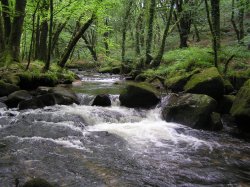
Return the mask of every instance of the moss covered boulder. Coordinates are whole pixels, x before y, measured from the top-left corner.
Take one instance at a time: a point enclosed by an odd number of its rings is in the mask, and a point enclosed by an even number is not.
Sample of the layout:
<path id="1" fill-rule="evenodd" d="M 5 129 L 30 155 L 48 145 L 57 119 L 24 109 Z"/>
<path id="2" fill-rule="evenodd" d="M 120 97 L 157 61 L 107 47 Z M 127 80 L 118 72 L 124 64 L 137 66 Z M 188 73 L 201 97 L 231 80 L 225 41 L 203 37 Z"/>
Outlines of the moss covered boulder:
<path id="1" fill-rule="evenodd" d="M 74 91 L 68 88 L 59 86 L 58 87 L 54 87 L 49 90 L 49 94 L 50 93 L 54 94 L 56 101 L 57 104 L 65 105 L 69 105 L 74 103 L 79 104 L 79 101 L 77 96 Z"/>
<path id="2" fill-rule="evenodd" d="M 149 108 L 154 106 L 158 104 L 160 100 L 158 91 L 154 88 L 151 84 L 143 82 L 144 83 L 127 83 L 126 87 L 122 93 L 120 94 L 119 98 L 122 106 L 130 107 L 131 108 Z"/>
<path id="3" fill-rule="evenodd" d="M 5 81 L 0 80 L 0 97 L 7 96 L 12 93 L 19 90 L 19 87 L 15 85 L 4 82 Z"/>
<path id="4" fill-rule="evenodd" d="M 35 178 L 35 179 L 30 180 L 26 182 L 23 186 L 24 187 L 52 187 L 54 186 L 50 184 L 50 183 L 43 179 L 39 178 Z"/>
<path id="5" fill-rule="evenodd" d="M 179 95 L 175 94 L 171 95 L 170 96 L 167 103 L 163 108 L 162 113 L 163 118 L 168 122 L 173 122 L 182 124 L 196 129 L 200 129 L 211 130 L 210 121 L 212 112 L 216 109 L 217 103 L 214 99 L 206 95 L 196 94 L 192 94 L 186 93 L 188 94 L 183 94 Z"/>
<path id="6" fill-rule="evenodd" d="M 217 68 L 213 67 L 211 68 L 209 68 L 200 73 L 193 75 L 187 83 L 184 88 L 185 92 L 190 93 L 200 94 L 204 94 L 212 97 L 216 99 L 220 98 L 224 93 L 224 84 L 223 79 L 219 72 L 218 72 Z"/>
<path id="7" fill-rule="evenodd" d="M 230 112 L 235 119 L 238 126 L 242 131 L 250 132 L 250 93 L 250 78 L 243 86 L 239 91 L 237 95 L 236 96 L 235 100 L 231 109 Z"/>
<path id="8" fill-rule="evenodd" d="M 183 74 L 185 75 L 180 75 L 169 78 L 166 79 L 164 83 L 165 88 L 172 91 L 173 92 L 180 92 L 184 90 L 184 87 L 190 78 L 195 74 L 199 73 L 201 71 L 198 69 L 196 70 L 192 71 L 194 72 Z"/>

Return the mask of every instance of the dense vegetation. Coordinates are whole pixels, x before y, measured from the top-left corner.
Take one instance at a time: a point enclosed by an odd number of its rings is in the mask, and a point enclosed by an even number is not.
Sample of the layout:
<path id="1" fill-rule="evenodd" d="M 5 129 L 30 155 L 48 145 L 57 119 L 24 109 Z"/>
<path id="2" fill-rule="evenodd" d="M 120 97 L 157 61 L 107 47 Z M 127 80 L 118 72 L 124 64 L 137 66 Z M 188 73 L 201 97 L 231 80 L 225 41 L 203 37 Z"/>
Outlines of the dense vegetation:
<path id="1" fill-rule="evenodd" d="M 222 71 L 245 70 L 249 67 L 249 61 L 250 55 L 246 45 L 250 42 L 249 31 L 250 27 L 249 16 L 249 0 L 243 0 L 204 0 L 191 1 L 187 0 L 130 0 L 108 1 L 93 0 L 89 1 L 59 0 L 42 1 L 38 0 L 2 0 L 0 8 L 0 65 L 5 68 L 21 62 L 25 64 L 19 71 L 29 70 L 32 64 L 43 62 L 45 66 L 39 70 L 44 73 L 49 70 L 52 64 L 56 64 L 62 68 L 66 66 L 73 67 L 120 67 L 123 73 L 127 73 L 132 69 L 145 70 L 146 75 L 156 74 L 164 76 L 176 71 L 185 71 L 189 69 L 217 66 Z"/>

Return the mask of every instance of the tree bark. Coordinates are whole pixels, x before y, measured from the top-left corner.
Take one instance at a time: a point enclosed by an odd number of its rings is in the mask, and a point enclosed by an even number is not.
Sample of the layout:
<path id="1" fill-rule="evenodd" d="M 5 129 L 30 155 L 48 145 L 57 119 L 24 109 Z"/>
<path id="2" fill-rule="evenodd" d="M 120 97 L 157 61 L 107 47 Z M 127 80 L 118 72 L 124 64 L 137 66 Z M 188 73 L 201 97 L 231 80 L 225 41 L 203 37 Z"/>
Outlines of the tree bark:
<path id="1" fill-rule="evenodd" d="M 123 22 L 122 35 L 122 52 L 121 56 L 122 58 L 122 62 L 126 61 L 125 60 L 125 56 L 126 44 L 126 40 L 127 28 L 130 14 L 132 5 L 133 5 L 133 1 L 131 0 L 130 0 L 127 8 L 126 9 Z"/>
<path id="2" fill-rule="evenodd" d="M 48 24 L 47 20 L 43 20 L 42 24 L 41 22 L 40 30 L 40 34 L 39 49 L 38 47 L 39 53 L 39 57 L 38 59 L 44 62 L 46 62 L 47 52 L 47 46 L 48 30 Z"/>
<path id="3" fill-rule="evenodd" d="M 4 23 L 3 22 L 1 8 L 0 9 L 0 57 L 1 59 L 1 54 L 4 52 L 5 48 L 5 39 L 4 41 L 5 37 L 4 28 Z"/>
<path id="4" fill-rule="evenodd" d="M 53 7 L 54 9 L 53 4 L 53 0 L 50 0 L 50 19 L 49 34 L 49 38 L 48 49 L 46 62 L 44 67 L 44 71 L 48 71 L 50 67 L 51 56 L 52 42 L 53 26 L 53 12 L 54 14 Z"/>
<path id="5" fill-rule="evenodd" d="M 35 55 L 34 59 L 38 59 L 39 58 L 39 54 L 40 48 L 39 50 L 40 42 L 40 17 L 41 16 L 37 15 L 36 29 L 35 44 Z"/>
<path id="6" fill-rule="evenodd" d="M 2 13 L 4 25 L 5 42 L 6 46 L 8 44 L 11 31 L 11 20 L 9 12 L 10 12 L 9 5 L 9 1 L 7 0 L 1 0 L 2 4 Z"/>
<path id="7" fill-rule="evenodd" d="M 22 32 L 23 26 L 24 21 L 26 4 L 26 0 L 17 0 L 15 6 L 15 15 L 13 19 L 13 23 L 11 29 L 10 40 L 9 44 L 11 55 L 14 61 L 20 61 L 19 57 L 20 53 L 20 45 Z"/>
<path id="8" fill-rule="evenodd" d="M 214 28 L 210 17 L 209 6 L 207 0 L 205 0 L 205 6 L 207 17 L 208 22 L 209 24 L 210 30 L 212 34 L 213 42 L 212 40 L 213 45 L 212 45 L 214 53 L 214 63 L 215 67 L 218 67 L 218 43 L 217 45 L 218 40 L 217 40 L 218 38 L 216 37 L 216 33 Z"/>
<path id="9" fill-rule="evenodd" d="M 156 0 L 150 0 L 149 10 L 149 14 L 147 30 L 146 48 L 146 56 L 145 61 L 146 65 L 150 64 L 151 60 L 152 60 L 151 57 L 151 53 L 153 37 L 153 30 L 154 22 L 155 12 L 156 4 Z"/>
<path id="10" fill-rule="evenodd" d="M 56 30 L 54 34 L 53 33 L 52 46 L 51 53 L 52 51 L 52 54 L 55 49 L 55 47 L 59 39 L 59 37 L 61 33 L 65 27 L 67 23 L 67 21 L 65 21 L 65 22 L 58 25 Z"/>
<path id="11" fill-rule="evenodd" d="M 140 13 L 137 19 L 136 25 L 136 29 L 135 40 L 136 54 L 139 56 L 141 53 L 141 44 L 140 46 L 141 41 L 140 41 L 142 26 L 143 19 L 143 15 L 144 14 Z"/>
<path id="12" fill-rule="evenodd" d="M 109 56 L 110 53 L 108 41 L 109 35 L 109 31 L 105 31 L 107 32 L 104 32 L 103 36 L 104 38 L 104 42 L 103 40 L 105 49 L 106 55 L 107 56 Z M 105 22 L 105 26 L 108 27 L 108 20 L 106 17 Z"/>
<path id="13" fill-rule="evenodd" d="M 211 0 L 211 20 L 213 28 L 216 41 L 216 48 L 219 49 L 220 47 L 220 37 L 221 39 L 220 34 L 220 0 Z"/>
<path id="14" fill-rule="evenodd" d="M 61 59 L 58 63 L 59 66 L 63 68 L 65 65 L 67 61 L 70 56 L 70 54 L 72 51 L 74 47 L 85 32 L 91 25 L 94 21 L 95 19 L 95 15 L 93 14 L 91 18 L 84 24 L 76 34 L 71 40 L 68 45 L 65 49 Z"/>

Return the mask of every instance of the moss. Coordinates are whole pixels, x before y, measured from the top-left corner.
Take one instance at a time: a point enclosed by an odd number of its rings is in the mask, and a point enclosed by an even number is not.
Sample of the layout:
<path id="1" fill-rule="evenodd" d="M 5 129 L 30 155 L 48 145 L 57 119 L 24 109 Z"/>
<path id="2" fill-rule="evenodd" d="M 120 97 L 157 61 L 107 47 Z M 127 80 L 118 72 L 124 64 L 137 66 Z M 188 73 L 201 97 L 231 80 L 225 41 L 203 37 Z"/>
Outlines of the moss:
<path id="1" fill-rule="evenodd" d="M 132 82 L 128 82 L 127 84 L 126 82 L 127 89 L 132 89 L 136 88 L 135 89 L 139 88 L 139 89 L 148 91 L 153 93 L 157 95 L 161 95 L 160 94 L 156 88 L 155 90 L 155 87 L 149 83 L 145 82 L 136 83 Z"/>
<path id="2" fill-rule="evenodd" d="M 187 83 L 184 88 L 185 91 L 189 93 L 192 93 L 205 94 L 217 99 L 218 98 L 222 96 L 224 92 L 224 85 L 223 80 L 217 69 L 218 68 L 213 67 L 211 68 L 209 68 L 200 73 L 193 75 L 189 81 Z"/>

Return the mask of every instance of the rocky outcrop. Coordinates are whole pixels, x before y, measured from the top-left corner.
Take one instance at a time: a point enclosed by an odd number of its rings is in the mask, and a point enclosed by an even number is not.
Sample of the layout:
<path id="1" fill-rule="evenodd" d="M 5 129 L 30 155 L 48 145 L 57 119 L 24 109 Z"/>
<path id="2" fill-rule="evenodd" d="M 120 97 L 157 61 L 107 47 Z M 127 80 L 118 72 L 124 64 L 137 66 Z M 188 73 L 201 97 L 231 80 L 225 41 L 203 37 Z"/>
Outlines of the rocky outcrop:
<path id="1" fill-rule="evenodd" d="M 3 82 L 5 81 L 0 80 L 0 97 L 7 96 L 12 93 L 16 91 L 20 90 L 18 86 L 11 84 Z"/>
<path id="2" fill-rule="evenodd" d="M 4 103 L 10 108 L 12 108 L 17 107 L 19 102 L 32 99 L 32 95 L 27 91 L 25 90 L 22 90 L 14 92 L 13 93 L 9 95 L 6 102 Z"/>
<path id="3" fill-rule="evenodd" d="M 128 83 L 126 86 L 126 87 L 122 93 L 121 93 L 119 98 L 122 106 L 124 106 L 132 108 L 149 108 L 154 106 L 158 104 L 160 100 L 158 91 L 150 84 L 148 83 Z"/>
<path id="4" fill-rule="evenodd" d="M 250 78 L 243 86 L 239 91 L 237 95 L 236 96 L 235 100 L 231 109 L 230 112 L 235 119 L 236 122 L 240 130 L 247 132 L 250 132 L 250 127 L 249 123 L 250 119 Z"/>
<path id="5" fill-rule="evenodd" d="M 224 93 L 224 86 L 223 79 L 219 73 L 217 69 L 218 68 L 213 67 L 211 68 L 209 68 L 200 73 L 193 75 L 187 83 L 184 88 L 184 91 L 188 93 L 203 94 L 207 95 L 216 99 L 219 99 Z"/>
<path id="6" fill-rule="evenodd" d="M 111 106 L 111 101 L 109 95 L 105 94 L 100 94 L 102 95 L 97 95 L 94 100 L 92 104 L 92 106 L 102 106 L 104 107 Z"/>
<path id="7" fill-rule="evenodd" d="M 175 94 L 170 95 L 170 96 L 167 103 L 163 108 L 162 113 L 163 118 L 168 122 L 174 122 L 182 124 L 193 128 L 198 129 L 212 130 L 211 126 L 210 125 L 211 116 L 212 112 L 216 109 L 217 102 L 212 98 L 206 95 L 195 94 L 191 94 L 187 93 L 188 94 L 183 94 L 179 95 Z"/>

